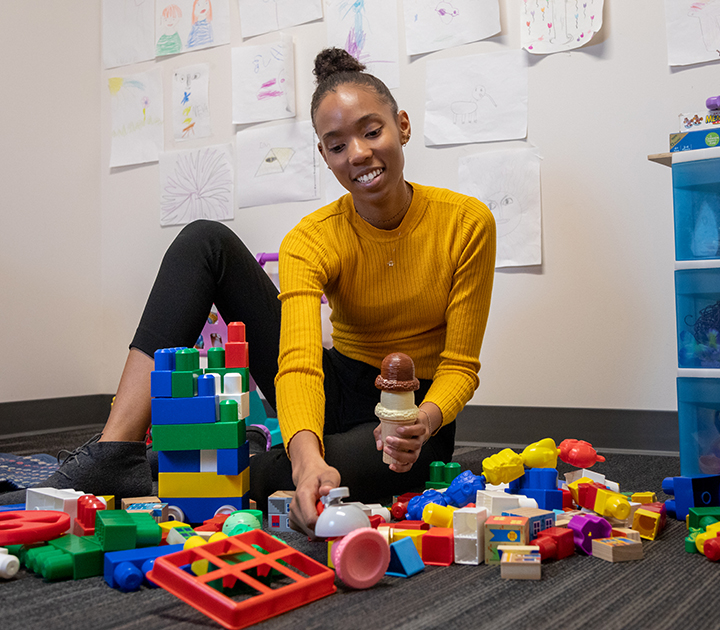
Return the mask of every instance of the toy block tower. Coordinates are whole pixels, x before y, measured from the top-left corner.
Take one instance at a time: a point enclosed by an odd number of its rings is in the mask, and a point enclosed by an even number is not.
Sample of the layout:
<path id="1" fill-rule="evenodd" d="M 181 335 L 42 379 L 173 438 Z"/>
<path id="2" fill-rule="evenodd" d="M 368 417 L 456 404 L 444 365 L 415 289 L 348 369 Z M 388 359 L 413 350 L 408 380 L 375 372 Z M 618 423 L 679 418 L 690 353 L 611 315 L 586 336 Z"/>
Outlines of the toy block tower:
<path id="1" fill-rule="evenodd" d="M 155 352 L 155 369 L 151 374 L 153 449 L 159 451 L 159 498 L 182 511 L 187 522 L 195 523 L 210 519 L 220 507 L 247 509 L 249 485 L 249 446 L 245 437 L 245 419 L 249 413 L 247 350 L 242 322 L 228 325 L 230 339 L 226 347 L 231 346 L 230 364 L 225 360 L 227 350 L 217 348 L 209 349 L 209 367 L 203 372 L 199 367 L 198 349 L 162 349 Z"/>

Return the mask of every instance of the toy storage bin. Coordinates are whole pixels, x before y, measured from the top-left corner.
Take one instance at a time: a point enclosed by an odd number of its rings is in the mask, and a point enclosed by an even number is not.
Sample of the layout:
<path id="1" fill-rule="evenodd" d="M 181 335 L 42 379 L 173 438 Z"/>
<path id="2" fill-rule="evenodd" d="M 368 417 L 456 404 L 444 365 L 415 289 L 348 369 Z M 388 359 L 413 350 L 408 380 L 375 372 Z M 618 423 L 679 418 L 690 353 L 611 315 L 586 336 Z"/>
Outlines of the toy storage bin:
<path id="1" fill-rule="evenodd" d="M 678 367 L 683 368 L 720 368 L 720 266 L 705 268 L 693 268 L 679 269 L 675 270 L 676 312 L 678 351 Z"/>
<path id="2" fill-rule="evenodd" d="M 692 476 L 720 474 L 720 378 L 700 378 L 678 377 L 677 382 L 679 425 L 681 475 Z"/>
<path id="3" fill-rule="evenodd" d="M 672 165 L 676 260 L 699 260 L 720 258 L 720 157 L 709 159 L 702 159 L 677 163 Z"/>

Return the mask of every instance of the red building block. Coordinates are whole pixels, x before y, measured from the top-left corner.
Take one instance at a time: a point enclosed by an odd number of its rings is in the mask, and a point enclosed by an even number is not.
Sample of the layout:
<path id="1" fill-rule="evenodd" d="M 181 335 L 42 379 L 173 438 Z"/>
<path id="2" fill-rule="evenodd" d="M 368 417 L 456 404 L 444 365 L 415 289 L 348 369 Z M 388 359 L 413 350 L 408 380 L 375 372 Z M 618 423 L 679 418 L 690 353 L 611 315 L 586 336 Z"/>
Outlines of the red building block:
<path id="1" fill-rule="evenodd" d="M 449 566 L 454 562 L 454 543 L 453 528 L 433 527 L 423 535 L 422 554 L 422 560 L 426 565 Z"/>
<path id="2" fill-rule="evenodd" d="M 77 516 L 73 524 L 73 533 L 77 536 L 90 536 L 94 534 L 95 530 L 95 520 L 97 511 L 106 509 L 105 504 L 95 496 L 87 494 L 80 497 L 77 502 Z"/>
<path id="3" fill-rule="evenodd" d="M 245 339 L 245 325 L 241 322 L 233 322 L 228 325 L 228 341 L 225 345 L 225 368 L 245 368 L 249 367 L 248 352 L 248 345 Z"/>
<path id="4" fill-rule="evenodd" d="M 529 544 L 539 546 L 542 560 L 551 559 L 561 559 L 575 554 L 575 547 L 573 531 L 567 528 L 553 527 L 541 531 L 536 539 L 532 540 Z"/>

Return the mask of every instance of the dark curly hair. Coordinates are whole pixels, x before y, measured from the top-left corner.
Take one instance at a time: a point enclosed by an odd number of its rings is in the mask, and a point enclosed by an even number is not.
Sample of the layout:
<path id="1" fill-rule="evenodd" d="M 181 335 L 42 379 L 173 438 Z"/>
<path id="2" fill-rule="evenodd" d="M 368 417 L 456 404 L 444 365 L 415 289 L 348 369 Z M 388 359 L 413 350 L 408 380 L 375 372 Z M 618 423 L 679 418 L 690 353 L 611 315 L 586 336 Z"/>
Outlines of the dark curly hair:
<path id="1" fill-rule="evenodd" d="M 394 115 L 398 114 L 399 109 L 395 99 L 386 85 L 379 79 L 373 75 L 363 72 L 367 67 L 341 48 L 326 48 L 319 52 L 315 59 L 313 73 L 316 78 L 317 86 L 311 100 L 311 119 L 315 127 L 315 115 L 318 108 L 325 95 L 329 92 L 334 92 L 340 85 L 351 84 L 373 90 L 381 100 L 389 105 Z"/>

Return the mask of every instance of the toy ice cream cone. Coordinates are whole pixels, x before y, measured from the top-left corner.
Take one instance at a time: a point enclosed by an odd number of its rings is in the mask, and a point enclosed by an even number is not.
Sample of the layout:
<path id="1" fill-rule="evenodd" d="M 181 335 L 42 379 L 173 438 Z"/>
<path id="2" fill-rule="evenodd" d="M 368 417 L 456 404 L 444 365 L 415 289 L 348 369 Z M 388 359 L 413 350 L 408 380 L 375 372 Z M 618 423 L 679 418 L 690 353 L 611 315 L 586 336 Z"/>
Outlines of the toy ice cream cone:
<path id="1" fill-rule="evenodd" d="M 400 426 L 415 424 L 419 408 L 415 405 L 413 392 L 419 388 L 419 382 L 415 375 L 414 363 L 410 357 L 402 353 L 392 353 L 383 360 L 381 367 L 381 374 L 377 377 L 375 384 L 381 391 L 380 401 L 375 409 L 375 413 L 381 422 L 381 437 L 384 444 L 387 437 L 391 435 L 397 435 L 396 429 Z M 395 459 L 383 452 L 383 462 L 387 464 L 396 463 Z"/>

